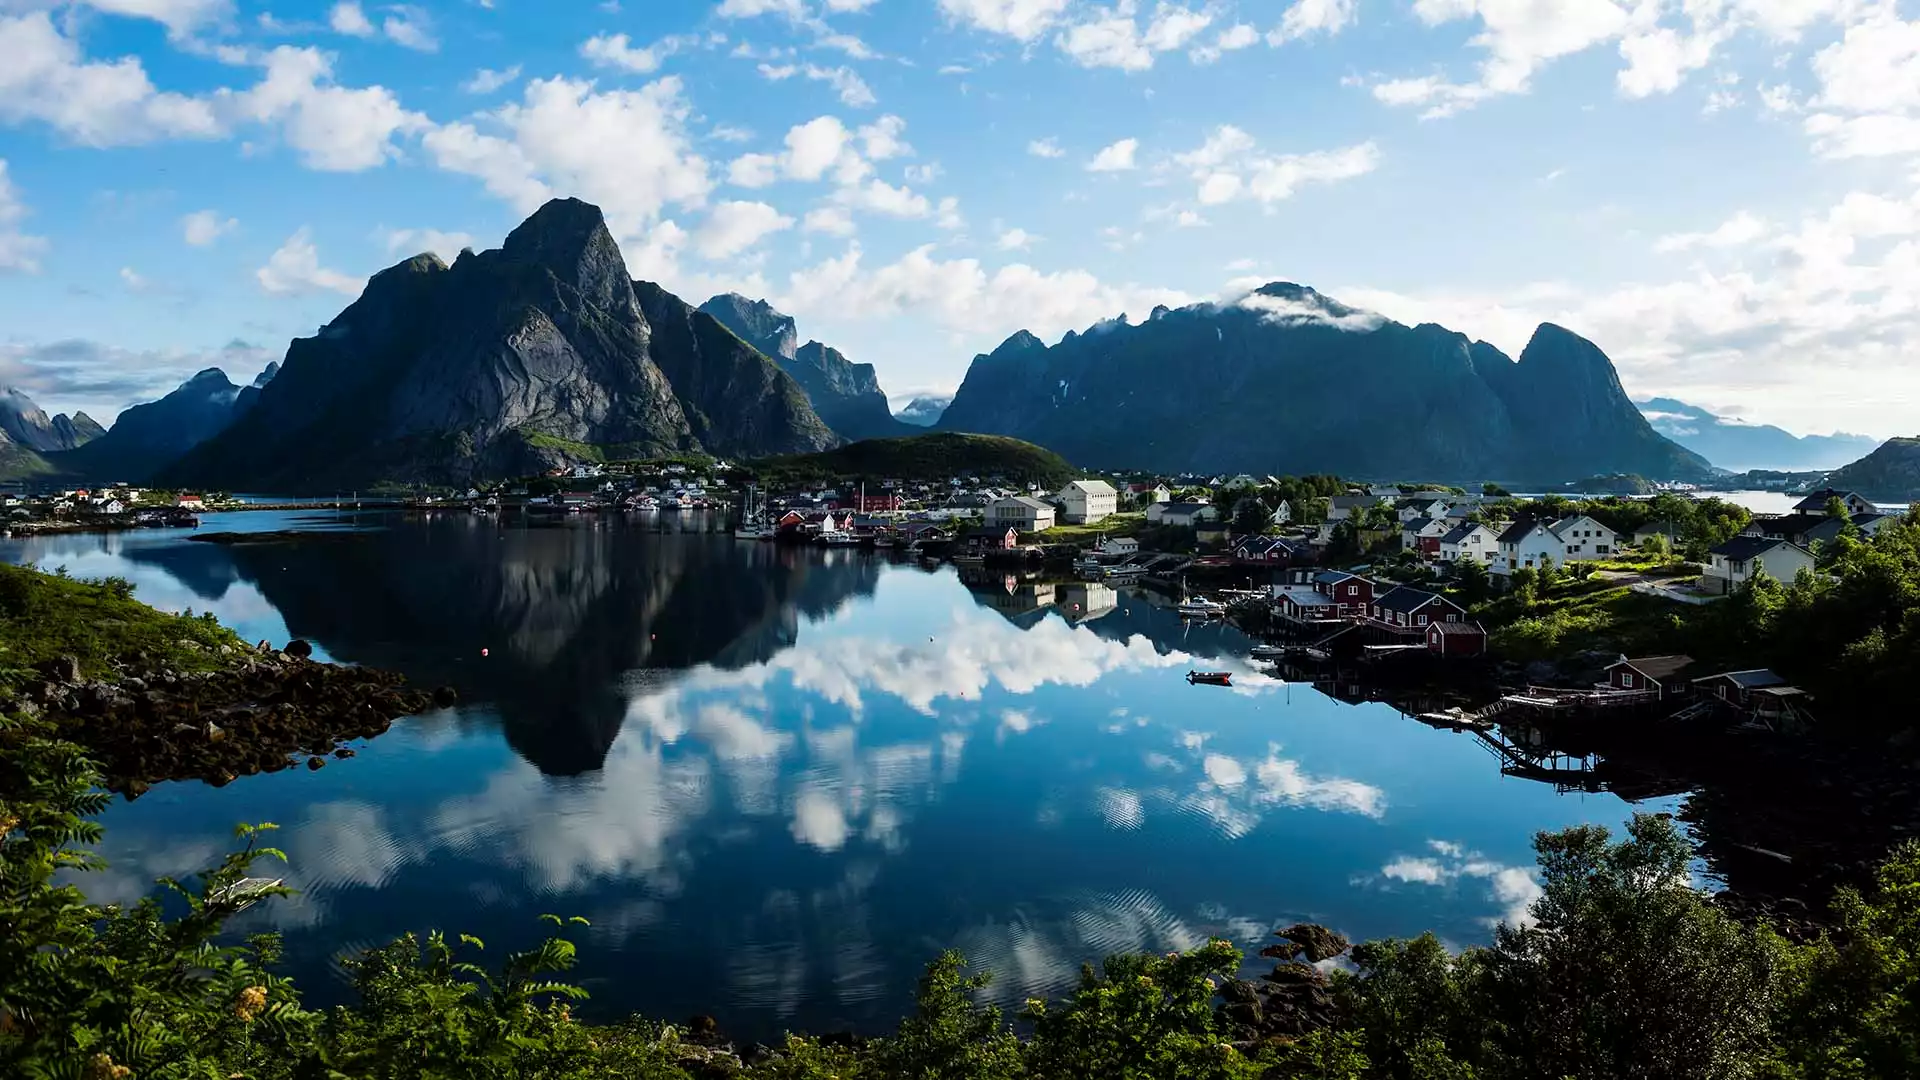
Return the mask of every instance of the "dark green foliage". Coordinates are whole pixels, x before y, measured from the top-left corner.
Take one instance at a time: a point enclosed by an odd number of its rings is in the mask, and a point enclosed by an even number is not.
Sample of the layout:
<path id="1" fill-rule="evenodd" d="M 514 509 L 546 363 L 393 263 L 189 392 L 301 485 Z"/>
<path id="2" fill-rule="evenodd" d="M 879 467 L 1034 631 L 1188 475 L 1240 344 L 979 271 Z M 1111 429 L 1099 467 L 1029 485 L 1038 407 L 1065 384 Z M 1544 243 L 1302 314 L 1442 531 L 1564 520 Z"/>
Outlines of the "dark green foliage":
<path id="1" fill-rule="evenodd" d="M 181 670 L 210 670 L 220 665 L 216 650 L 223 646 L 243 647 L 244 641 L 209 617 L 164 613 L 132 599 L 132 583 L 120 578 L 89 582 L 25 567 L 0 564 L 0 684 L 9 677 L 22 678 L 44 662 L 68 655 L 77 658 L 84 676 L 106 677 L 116 662 L 143 654 Z"/>
<path id="2" fill-rule="evenodd" d="M 1159 957 L 1146 954 L 1110 957 L 1098 974 L 1090 965 L 1083 970 L 1079 986 L 1064 1002 L 1054 1005 L 1030 1001 L 1026 1014 L 1033 1022 L 1035 1035 L 1030 1053 L 1032 1074 L 1047 1077 L 1101 1077 L 1116 1080 L 1206 1080 L 1259 1075 L 1254 1063 L 1227 1044 L 1211 1003 L 1217 980 L 1234 975 L 1241 957 L 1227 942 L 1215 941 L 1193 952 Z"/>
<path id="3" fill-rule="evenodd" d="M 1825 485 L 1838 489 L 1854 491 L 1872 500 L 1906 502 L 1920 499 L 1920 438 L 1891 438 L 1864 457 L 1830 474 Z"/>
<path id="4" fill-rule="evenodd" d="M 954 476 L 998 477 L 1009 481 L 1036 482 L 1051 490 L 1080 474 L 1057 454 L 1017 439 L 996 436 L 941 434 L 864 440 L 826 452 L 764 459 L 753 463 L 750 469 L 764 486 L 807 483 L 839 483 L 851 479 L 943 482 Z"/>

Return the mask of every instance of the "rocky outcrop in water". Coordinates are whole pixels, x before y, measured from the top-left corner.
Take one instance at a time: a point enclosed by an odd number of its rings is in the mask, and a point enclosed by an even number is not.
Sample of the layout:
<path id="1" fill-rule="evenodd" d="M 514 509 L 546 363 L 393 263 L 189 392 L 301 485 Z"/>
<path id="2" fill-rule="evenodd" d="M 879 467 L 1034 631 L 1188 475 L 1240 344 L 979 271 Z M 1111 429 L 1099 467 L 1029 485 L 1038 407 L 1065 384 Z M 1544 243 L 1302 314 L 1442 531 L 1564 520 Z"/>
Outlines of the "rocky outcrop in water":
<path id="1" fill-rule="evenodd" d="M 805 409 L 790 409 L 791 390 L 778 373 L 729 372 L 740 398 L 722 403 L 704 387 L 680 393 L 663 369 L 707 377 L 703 361 L 742 362 L 686 333 L 655 333 L 599 208 L 572 198 L 550 201 L 511 233 L 500 249 L 464 253 L 450 266 L 426 253 L 374 275 L 359 298 L 311 338 L 297 339 L 248 416 L 165 471 L 169 481 L 238 490 L 328 491 L 386 481 L 460 484 L 604 457 L 640 457 L 699 450 L 735 457 L 826 447 L 834 439 Z M 697 421 L 686 413 L 689 402 L 704 410 Z"/>
<path id="2" fill-rule="evenodd" d="M 974 360 L 958 393 L 938 423 L 939 429 L 1010 435 L 1046 446 L 1082 466 L 1207 472 L 1334 473 L 1357 478 L 1560 482 L 1594 475 L 1632 472 L 1655 479 L 1702 477 L 1708 462 L 1655 433 L 1625 394 L 1606 355 L 1588 341 L 1552 324 L 1541 325 L 1517 363 L 1492 346 L 1431 323 L 1410 327 L 1346 305 L 1302 286 L 1275 282 L 1230 305 L 1204 304 L 1163 312 L 1136 326 L 1123 316 L 1067 336 L 1051 347 L 1024 330 Z"/>

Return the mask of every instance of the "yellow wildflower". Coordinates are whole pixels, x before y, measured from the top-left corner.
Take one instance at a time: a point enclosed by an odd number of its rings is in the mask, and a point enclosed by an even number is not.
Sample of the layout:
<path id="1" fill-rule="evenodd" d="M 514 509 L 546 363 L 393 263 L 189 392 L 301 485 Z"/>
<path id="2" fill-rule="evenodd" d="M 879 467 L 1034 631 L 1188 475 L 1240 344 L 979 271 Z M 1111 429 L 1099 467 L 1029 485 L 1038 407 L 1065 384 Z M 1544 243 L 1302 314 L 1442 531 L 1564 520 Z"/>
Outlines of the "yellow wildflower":
<path id="1" fill-rule="evenodd" d="M 236 997 L 233 1008 L 234 1015 L 244 1023 L 250 1023 L 264 1010 L 267 1000 L 266 990 L 262 987 L 254 986 L 243 989 Z"/>

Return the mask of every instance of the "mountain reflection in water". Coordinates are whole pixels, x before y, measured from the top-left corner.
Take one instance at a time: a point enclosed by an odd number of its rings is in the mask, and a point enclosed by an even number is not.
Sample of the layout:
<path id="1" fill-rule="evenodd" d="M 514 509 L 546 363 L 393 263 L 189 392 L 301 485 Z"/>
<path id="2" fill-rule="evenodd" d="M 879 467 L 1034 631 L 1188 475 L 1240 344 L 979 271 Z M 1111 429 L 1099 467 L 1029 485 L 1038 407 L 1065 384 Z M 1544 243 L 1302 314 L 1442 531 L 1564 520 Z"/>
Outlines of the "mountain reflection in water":
<path id="1" fill-rule="evenodd" d="M 785 1027 L 874 1029 L 900 1014 L 923 962 L 953 945 L 999 973 L 991 993 L 1003 1001 L 1064 988 L 1083 962 L 1116 950 L 1177 948 L 1220 934 L 1254 950 L 1280 921 L 1321 920 L 1357 938 L 1434 929 L 1455 945 L 1484 939 L 1533 895 L 1531 833 L 1583 821 L 1617 824 L 1631 811 L 1611 795 L 1572 796 L 1508 777 L 1470 739 L 1416 725 L 1382 704 L 1348 705 L 1260 674 L 1231 626 L 1187 624 L 1162 601 L 1101 586 L 930 571 L 865 554 L 740 543 L 686 515 L 655 524 L 584 518 L 536 529 L 467 516 L 415 521 L 370 516 L 371 531 L 343 539 L 222 547 L 163 533 L 42 538 L 0 547 L 6 558 L 130 578 L 149 602 L 216 613 L 250 638 L 308 637 L 331 659 L 399 669 L 420 685 L 455 685 L 459 707 L 404 721 L 349 760 L 211 787 L 170 783 L 107 813 L 109 871 L 83 882 L 100 899 L 136 897 L 157 874 L 187 873 L 216 861 L 237 821 L 277 821 L 296 898 L 247 911 L 238 928 L 284 930 L 289 967 L 317 1002 L 339 999 L 338 954 L 430 926 L 479 935 L 494 953 L 536 939 L 540 912 L 587 916 L 579 973 L 597 1015 L 714 1013 L 737 1036 L 768 1039 Z M 264 513 L 207 517 L 203 530 L 307 527 L 309 518 Z M 1191 667 L 1235 671 L 1232 688 L 1187 686 Z"/>

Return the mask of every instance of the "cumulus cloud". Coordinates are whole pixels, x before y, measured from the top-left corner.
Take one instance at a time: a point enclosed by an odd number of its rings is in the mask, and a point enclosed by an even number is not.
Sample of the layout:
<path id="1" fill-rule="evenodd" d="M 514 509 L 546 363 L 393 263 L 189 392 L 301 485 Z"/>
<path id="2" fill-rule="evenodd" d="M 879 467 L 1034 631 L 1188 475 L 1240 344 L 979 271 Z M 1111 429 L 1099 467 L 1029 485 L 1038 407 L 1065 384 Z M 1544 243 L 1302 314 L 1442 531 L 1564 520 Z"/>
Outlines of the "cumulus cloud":
<path id="1" fill-rule="evenodd" d="M 939 0 L 939 8 L 950 21 L 978 30 L 1008 36 L 1022 42 L 1033 42 L 1057 24 L 1068 7 L 1071 0 Z"/>
<path id="2" fill-rule="evenodd" d="M 768 235 L 791 228 L 796 222 L 767 203 L 754 201 L 726 201 L 718 204 L 710 211 L 705 221 L 693 233 L 693 243 L 702 256 L 712 259 L 728 258 L 752 248 Z"/>
<path id="3" fill-rule="evenodd" d="M 819 233 L 839 237 L 850 237 L 858 230 L 850 211 L 843 207 L 830 206 L 813 209 L 806 213 L 802 221 L 802 231 L 810 233 Z"/>
<path id="4" fill-rule="evenodd" d="M 38 11 L 14 17 L 0 17 L 0 54 L 9 60 L 0 66 L 0 122 L 42 122 L 76 143 L 98 147 L 144 143 L 167 138 L 216 138 L 226 130 L 211 101 L 155 89 L 139 59 L 127 56 L 111 62 L 85 60 L 77 42 L 56 28 L 48 12 Z"/>
<path id="5" fill-rule="evenodd" d="M 1527 926 L 1533 922 L 1532 905 L 1544 894 L 1530 867 L 1504 865 L 1487 859 L 1452 842 L 1431 840 L 1427 844 L 1432 855 L 1396 857 L 1381 868 L 1379 876 L 1391 882 L 1432 887 L 1448 887 L 1463 881 L 1473 881 L 1484 887 L 1489 898 L 1498 905 L 1498 914 L 1484 920 L 1489 925 Z"/>
<path id="6" fill-rule="evenodd" d="M 256 278 L 266 292 L 277 295 L 302 295 L 320 291 L 333 291 L 349 296 L 357 296 L 364 285 L 365 280 L 322 267 L 308 228 L 303 226 L 290 236 L 269 258 L 267 263 L 256 271 Z"/>
<path id="7" fill-rule="evenodd" d="M 1381 160 L 1377 146 L 1370 141 L 1337 150 L 1275 155 L 1260 152 L 1253 137 L 1239 128 L 1224 124 L 1214 130 L 1198 148 L 1174 156 L 1174 164 L 1186 170 L 1196 184 L 1196 199 L 1203 205 L 1217 205 L 1245 199 L 1267 205 L 1290 198 L 1304 185 L 1334 183 L 1371 173 Z"/>
<path id="8" fill-rule="evenodd" d="M 1251 47 L 1260 41 L 1261 35 L 1252 24 L 1237 24 L 1220 31 L 1210 43 L 1198 46 L 1190 51 L 1190 57 L 1195 63 L 1204 64 L 1218 60 L 1225 53 Z"/>
<path id="9" fill-rule="evenodd" d="M 760 74 L 770 81 L 781 81 L 798 76 L 814 81 L 825 82 L 833 89 L 843 103 L 855 107 L 869 107 L 877 104 L 877 99 L 870 88 L 851 67 L 843 66 L 829 68 L 811 64 L 782 64 L 761 63 L 758 67 Z"/>
<path id="10" fill-rule="evenodd" d="M 200 247 L 210 246 L 221 237 L 237 227 L 238 221 L 231 217 L 224 217 L 214 210 L 208 209 L 193 212 L 184 216 L 181 221 L 185 242 L 191 246 Z"/>
<path id="11" fill-rule="evenodd" d="M 1291 325 L 1312 324 L 1350 332 L 1364 333 L 1378 329 L 1386 320 L 1379 314 L 1368 311 L 1341 312 L 1300 301 L 1254 292 L 1236 300 L 1235 306 L 1262 313 L 1264 321 Z"/>
<path id="12" fill-rule="evenodd" d="M 462 92 L 481 95 L 492 93 L 518 80 L 522 70 L 521 65 L 516 64 L 502 70 L 480 68 L 468 79 L 461 83 Z"/>
<path id="13" fill-rule="evenodd" d="M 1101 149 L 1087 165 L 1088 171 L 1101 172 L 1126 171 L 1137 167 L 1136 159 L 1139 143 L 1137 138 L 1126 138 L 1117 141 Z"/>
<path id="14" fill-rule="evenodd" d="M 279 46 L 266 55 L 266 74 L 258 85 L 231 98 L 235 109 L 250 120 L 278 125 L 287 144 L 297 151 L 306 167 L 326 171 L 358 171 L 378 166 L 399 153 L 396 137 L 428 128 L 426 117 L 403 108 L 394 94 L 383 87 L 346 88 L 332 84 L 332 58 L 316 49 Z"/>
<path id="15" fill-rule="evenodd" d="M 701 208 L 714 184 L 709 163 L 693 149 L 687 123 L 691 113 L 678 78 L 662 78 L 636 90 L 598 90 L 591 82 L 558 77 L 530 81 L 520 98 L 473 119 L 441 126 L 423 135 L 423 144 L 441 168 L 470 175 L 522 213 L 531 212 L 558 190 L 600 205 L 617 239 L 644 238 L 666 207 Z"/>
<path id="16" fill-rule="evenodd" d="M 1048 159 L 1056 159 L 1064 156 L 1065 152 L 1059 145 L 1057 139 L 1050 137 L 1030 141 L 1027 145 L 1027 152 L 1033 156 Z"/>
<path id="17" fill-rule="evenodd" d="M 1664 253 L 1678 252 L 1700 247 L 1724 248 L 1746 245 L 1766 235 L 1770 228 L 1765 221 L 1745 211 L 1740 211 L 1712 231 L 1671 234 L 1659 238 L 1654 245 L 1656 251 Z"/>
<path id="18" fill-rule="evenodd" d="M 1214 17 L 1210 11 L 1198 11 L 1161 0 L 1143 24 L 1135 16 L 1133 3 L 1123 2 L 1111 8 L 1094 8 L 1086 17 L 1065 28 L 1057 38 L 1057 47 L 1075 63 L 1087 68 L 1112 67 L 1127 71 L 1140 71 L 1152 68 L 1156 54 L 1182 48 L 1210 25 Z"/>
<path id="19" fill-rule="evenodd" d="M 48 249 L 46 238 L 27 234 L 22 227 L 28 212 L 13 186 L 6 161 L 0 158 L 0 274 L 19 272 L 37 273 L 39 269 L 38 259 Z"/>
<path id="20" fill-rule="evenodd" d="M 376 27 L 367 17 L 360 4 L 354 0 L 341 0 L 329 10 L 328 25 L 334 32 L 359 37 L 370 37 L 375 35 Z"/>
<path id="21" fill-rule="evenodd" d="M 1277 45 L 1307 37 L 1318 33 L 1332 36 L 1354 23 L 1356 16 L 1356 0 L 1295 0 L 1282 15 L 1281 23 L 1270 31 L 1267 38 L 1270 44 Z"/>
<path id="22" fill-rule="evenodd" d="M 996 246 L 1002 251 L 1027 251 L 1038 238 L 1023 229 L 1015 227 L 1001 231 L 996 239 Z"/>
<path id="23" fill-rule="evenodd" d="M 475 248 L 477 244 L 474 235 L 464 232 L 450 232 L 433 229 L 395 229 L 384 231 L 380 236 L 388 256 L 416 254 L 429 251 L 451 265 L 462 249 Z"/>

